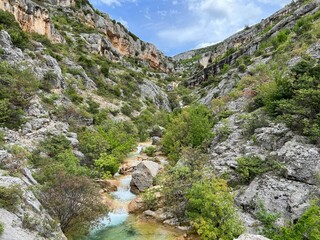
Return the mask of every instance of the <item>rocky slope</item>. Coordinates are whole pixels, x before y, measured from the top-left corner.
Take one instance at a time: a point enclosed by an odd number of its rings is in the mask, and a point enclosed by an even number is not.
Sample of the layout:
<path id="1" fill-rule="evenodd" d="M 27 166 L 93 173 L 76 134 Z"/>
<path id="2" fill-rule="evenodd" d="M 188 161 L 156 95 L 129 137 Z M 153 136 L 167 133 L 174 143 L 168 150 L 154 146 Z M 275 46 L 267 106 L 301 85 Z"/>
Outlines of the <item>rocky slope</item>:
<path id="1" fill-rule="evenodd" d="M 258 217 L 262 203 L 267 212 L 280 214 L 276 224 L 283 225 L 289 222 L 295 223 L 310 205 L 310 199 L 319 195 L 318 176 L 320 169 L 320 148 L 312 140 L 268 115 L 262 107 L 250 109 L 260 91 L 260 86 L 277 77 L 271 74 L 280 70 L 283 78 L 292 75 L 291 69 L 298 63 L 306 60 L 319 64 L 320 55 L 319 30 L 319 1 L 295 1 L 260 23 L 232 36 L 221 43 L 207 48 L 176 55 L 176 70 L 170 60 L 149 43 L 145 43 L 106 15 L 94 10 L 87 1 L 64 0 L 29 1 L 19 0 L 14 1 L 0 0 L 0 9 L 13 13 L 23 30 L 28 33 L 22 40 L 13 33 L 19 29 L 10 25 L 11 19 L 6 14 L 0 21 L 0 82 L 5 87 L 10 76 L 21 81 L 35 82 L 31 94 L 22 95 L 23 107 L 8 95 L 0 98 L 0 164 L 0 187 L 10 188 L 16 186 L 20 188 L 18 208 L 11 210 L 0 208 L 0 222 L 5 229 L 0 239 L 65 239 L 58 223 L 54 221 L 39 201 L 35 187 L 39 185 L 32 175 L 37 173 L 30 161 L 30 154 L 39 149 L 39 144 L 52 136 L 64 136 L 70 143 L 71 154 L 82 164 L 87 162 L 91 153 L 85 152 L 96 143 L 103 144 L 104 138 L 87 139 L 89 143 L 84 148 L 81 142 L 88 132 L 98 133 L 113 124 L 107 121 L 131 123 L 124 129 L 130 134 L 139 132 L 138 137 L 157 136 L 157 143 L 163 130 L 160 126 L 166 119 L 159 110 L 170 112 L 175 108 L 189 104 L 194 100 L 207 105 L 218 119 L 213 130 L 215 136 L 210 145 L 208 166 L 212 173 L 227 180 L 234 189 L 236 204 L 242 220 L 250 233 L 258 233 L 262 224 Z M 241 158 L 257 160 L 260 165 L 268 167 L 250 179 L 243 180 L 239 170 Z M 24 88 L 17 84 L 15 93 L 23 92 Z M 244 235 L 241 239 L 252 239 L 252 235 Z M 158 137 L 156 127 L 162 131 Z M 17 114 L 10 115 L 8 109 Z M 48 154 L 40 151 L 40 156 Z M 309 26 L 304 30 L 303 23 Z M 283 39 L 278 36 L 286 35 Z"/>
<path id="2" fill-rule="evenodd" d="M 172 65 L 167 57 L 152 44 L 144 42 L 126 29 L 125 27 L 111 19 L 105 14 L 100 13 L 94 10 L 88 1 L 81 2 L 72 0 L 54 1 L 50 0 L 44 1 L 28 1 L 22 0 L 16 1 L 0 0 L 0 9 L 13 13 L 16 19 L 20 24 L 23 30 L 30 32 L 35 32 L 46 36 L 53 41 L 57 43 L 65 43 L 65 39 L 57 30 L 53 24 L 52 17 L 56 15 L 59 9 L 62 10 L 58 15 L 67 15 L 79 20 L 96 30 L 96 33 L 89 34 L 81 36 L 88 42 L 88 45 L 94 45 L 94 49 L 98 54 L 107 55 L 111 58 L 117 58 L 121 56 L 136 57 L 144 61 L 155 69 L 168 72 L 172 71 Z"/>

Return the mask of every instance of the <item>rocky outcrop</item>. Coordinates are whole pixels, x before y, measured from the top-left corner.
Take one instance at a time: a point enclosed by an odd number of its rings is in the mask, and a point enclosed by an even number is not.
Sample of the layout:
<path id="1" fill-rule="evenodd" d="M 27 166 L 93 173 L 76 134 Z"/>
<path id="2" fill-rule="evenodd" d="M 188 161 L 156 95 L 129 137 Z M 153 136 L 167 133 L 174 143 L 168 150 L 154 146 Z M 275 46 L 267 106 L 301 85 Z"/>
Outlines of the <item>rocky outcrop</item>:
<path id="1" fill-rule="evenodd" d="M 130 183 L 131 188 L 131 192 L 136 193 L 136 194 L 144 191 L 153 185 L 154 178 L 158 173 L 160 166 L 159 164 L 151 161 L 143 161 L 137 165 L 134 170 L 132 174 L 132 179 Z"/>
<path id="2" fill-rule="evenodd" d="M 195 74 L 188 81 L 188 86 L 193 87 L 207 80 L 209 76 L 218 74 L 225 65 L 233 65 L 241 57 L 245 55 L 252 56 L 259 48 L 261 42 L 277 34 L 281 30 L 285 28 L 292 29 L 297 21 L 303 16 L 314 13 L 319 10 L 320 2 L 317 0 L 313 0 L 306 4 L 302 1 L 297 1 L 293 2 L 266 19 L 263 19 L 261 22 L 230 37 L 215 46 L 213 50 L 209 50 L 203 54 L 203 59 L 199 60 L 203 69 Z M 271 30 L 267 29 L 271 27 Z M 263 32 L 269 30 L 265 33 Z"/>
<path id="3" fill-rule="evenodd" d="M 10 212 L 0 207 L 0 219 L 4 227 L 4 231 L 1 236 L 1 239 L 6 240 L 18 239 L 31 240 L 37 239 L 42 240 L 46 239 L 59 240 L 66 240 L 66 238 L 57 224 L 43 208 L 41 204 L 30 189 L 33 185 L 25 175 L 21 178 L 8 176 L 6 171 L 0 170 L 0 186 L 5 187 L 10 187 L 17 186 L 22 192 L 22 200 L 20 205 L 14 212 Z"/>
<path id="4" fill-rule="evenodd" d="M 32 1 L 18 0 L 14 1 L 6 0 L 0 0 L 0 9 L 12 13 L 15 17 L 15 18 L 20 24 L 23 30 L 30 32 L 35 32 L 42 35 L 46 35 L 47 37 L 55 42 L 63 42 L 63 39 L 59 33 L 55 29 L 51 21 L 48 9 L 44 8 L 45 7 L 40 6 Z M 64 3 L 69 2 L 65 0 Z"/>
<path id="5" fill-rule="evenodd" d="M 145 79 L 141 85 L 139 86 L 141 94 L 141 95 L 143 98 L 152 100 L 153 103 L 160 109 L 166 110 L 167 111 L 171 111 L 171 108 L 170 103 L 168 97 L 166 93 L 162 91 L 160 87 L 154 83 L 150 81 Z"/>

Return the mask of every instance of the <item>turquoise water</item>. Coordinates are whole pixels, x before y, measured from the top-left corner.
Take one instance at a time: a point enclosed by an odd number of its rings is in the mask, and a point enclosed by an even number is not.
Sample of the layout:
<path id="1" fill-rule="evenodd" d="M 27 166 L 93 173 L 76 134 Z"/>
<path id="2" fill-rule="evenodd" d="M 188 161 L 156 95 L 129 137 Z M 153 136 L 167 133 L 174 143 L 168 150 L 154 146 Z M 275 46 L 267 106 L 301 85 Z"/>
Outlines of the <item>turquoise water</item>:
<path id="1" fill-rule="evenodd" d="M 137 216 L 129 214 L 127 208 L 128 204 L 134 199 L 136 198 L 136 195 L 130 192 L 130 187 L 131 175 L 123 176 L 118 174 L 114 177 L 119 180 L 119 186 L 117 191 L 110 193 L 114 201 L 116 208 L 105 217 L 100 220 L 100 224 L 98 228 L 92 230 L 89 236 L 86 237 L 85 240 L 173 240 L 182 235 L 181 233 L 167 228 L 160 224 L 153 222 L 140 221 Z M 129 157 L 138 156 L 144 147 L 138 145 L 137 152 L 131 154 Z"/>
<path id="2" fill-rule="evenodd" d="M 136 216 L 130 215 L 125 222 L 119 225 L 115 226 L 110 226 L 95 232 L 85 240 L 173 240 L 182 235 L 182 234 L 172 230 L 166 228 L 159 224 L 151 222 L 140 222 Z"/>

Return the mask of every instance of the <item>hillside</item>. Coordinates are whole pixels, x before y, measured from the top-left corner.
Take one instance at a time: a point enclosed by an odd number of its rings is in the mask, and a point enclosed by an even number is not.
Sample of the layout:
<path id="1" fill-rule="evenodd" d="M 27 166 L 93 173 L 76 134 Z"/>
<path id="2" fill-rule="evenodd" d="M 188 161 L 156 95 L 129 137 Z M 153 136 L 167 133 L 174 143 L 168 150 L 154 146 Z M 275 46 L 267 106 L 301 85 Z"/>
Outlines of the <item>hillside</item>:
<path id="1" fill-rule="evenodd" d="M 187 239 L 194 239 L 196 234 L 202 239 L 235 239 L 243 233 L 260 234 L 271 239 L 319 239 L 319 235 L 320 113 L 319 73 L 320 69 L 320 4 L 319 0 L 295 1 L 254 26 L 248 27 L 216 45 L 179 54 L 173 58 L 167 57 L 152 44 L 144 42 L 106 14 L 98 11 L 86 0 L 9 1 L 0 0 L 0 234 L 0 239 L 84 239 L 101 218 L 112 211 L 112 205 L 104 200 L 113 187 L 114 174 L 118 172 L 131 175 L 138 183 L 151 185 L 140 191 L 137 185 L 133 191 L 140 196 L 130 204 L 136 206 L 134 212 L 183 231 Z M 147 168 L 136 166 L 126 169 L 123 162 L 138 143 L 151 140 L 155 146 L 144 149 L 149 164 L 166 164 L 150 177 Z M 136 230 L 130 228 L 126 230 L 135 237 Z M 255 239 L 250 235 L 238 239 Z"/>

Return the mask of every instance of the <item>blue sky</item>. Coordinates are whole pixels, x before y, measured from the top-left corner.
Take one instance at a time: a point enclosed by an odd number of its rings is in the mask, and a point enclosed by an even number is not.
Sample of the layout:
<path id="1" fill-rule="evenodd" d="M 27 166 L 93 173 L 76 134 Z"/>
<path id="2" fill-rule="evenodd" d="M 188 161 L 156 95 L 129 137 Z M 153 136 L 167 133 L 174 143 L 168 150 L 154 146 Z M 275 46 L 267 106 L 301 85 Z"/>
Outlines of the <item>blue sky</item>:
<path id="1" fill-rule="evenodd" d="M 154 44 L 169 57 L 185 51 L 214 44 L 221 41 L 231 35 L 242 29 L 247 25 L 251 25 L 259 22 L 292 1 L 293 0 L 90 0 L 94 7 L 108 14 L 111 18 L 116 20 L 124 25 L 132 32 L 143 40 Z"/>

